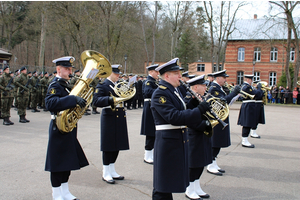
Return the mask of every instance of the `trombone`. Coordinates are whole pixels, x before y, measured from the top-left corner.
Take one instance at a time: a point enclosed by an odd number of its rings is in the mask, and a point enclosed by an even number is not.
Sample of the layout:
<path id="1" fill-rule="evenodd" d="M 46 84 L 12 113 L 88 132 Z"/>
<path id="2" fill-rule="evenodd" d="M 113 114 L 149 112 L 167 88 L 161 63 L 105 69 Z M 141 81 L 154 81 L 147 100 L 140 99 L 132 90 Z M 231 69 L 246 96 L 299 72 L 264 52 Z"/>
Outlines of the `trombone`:
<path id="1" fill-rule="evenodd" d="M 245 93 L 242 89 L 238 92 L 240 93 L 242 98 L 246 99 L 248 96 L 250 99 L 254 99 L 255 95 L 252 95 L 246 92 Z M 234 88 L 234 86 L 230 84 L 229 84 L 226 82 L 224 86 L 228 88 L 229 90 L 233 90 Z"/>

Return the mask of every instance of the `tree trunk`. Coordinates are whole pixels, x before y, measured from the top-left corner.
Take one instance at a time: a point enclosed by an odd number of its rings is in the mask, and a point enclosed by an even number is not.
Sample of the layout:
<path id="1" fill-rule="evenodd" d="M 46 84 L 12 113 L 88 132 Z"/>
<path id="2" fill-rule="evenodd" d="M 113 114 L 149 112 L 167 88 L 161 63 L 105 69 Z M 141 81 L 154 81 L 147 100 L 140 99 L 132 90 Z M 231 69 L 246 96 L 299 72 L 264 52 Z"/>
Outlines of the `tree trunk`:
<path id="1" fill-rule="evenodd" d="M 46 31 L 46 25 L 47 21 L 46 16 L 46 9 L 43 5 L 43 9 L 41 13 L 41 33 L 40 44 L 39 61 L 39 66 L 44 67 L 45 51 L 45 47 Z"/>
<path id="2" fill-rule="evenodd" d="M 143 5 L 141 4 L 143 4 L 140 0 L 139 5 L 140 3 L 140 11 L 141 21 L 141 25 L 143 36 L 144 44 L 146 55 L 146 63 L 148 64 L 146 64 L 148 67 L 149 63 L 149 55 L 147 45 L 146 36 L 144 26 L 143 13 L 144 15 L 143 9 Z"/>
<path id="3" fill-rule="evenodd" d="M 157 19 L 158 7 L 158 3 L 159 2 L 155 1 L 155 14 L 154 19 L 153 30 L 152 35 L 153 33 L 152 38 L 153 50 L 152 65 L 154 64 L 156 55 L 156 48 L 155 41 L 156 29 Z"/>

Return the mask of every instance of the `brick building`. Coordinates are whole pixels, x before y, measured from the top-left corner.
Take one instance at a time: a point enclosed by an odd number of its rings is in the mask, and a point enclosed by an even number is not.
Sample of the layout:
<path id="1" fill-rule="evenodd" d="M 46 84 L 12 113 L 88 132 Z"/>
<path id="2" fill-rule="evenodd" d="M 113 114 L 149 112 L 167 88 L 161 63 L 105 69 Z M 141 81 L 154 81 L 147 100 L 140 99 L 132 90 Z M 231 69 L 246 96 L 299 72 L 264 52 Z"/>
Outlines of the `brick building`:
<path id="1" fill-rule="evenodd" d="M 266 81 L 271 86 L 276 84 L 280 78 L 285 68 L 286 53 L 287 31 L 286 25 L 281 21 L 273 21 L 265 19 L 258 19 L 256 15 L 254 19 L 240 20 L 236 22 L 236 28 L 230 36 L 229 38 L 225 56 L 225 62 L 224 67 L 229 75 L 227 82 L 232 83 L 239 84 L 243 83 L 243 78 L 244 74 L 255 74 L 255 80 L 261 79 L 259 80 Z M 291 65 L 295 66 L 296 58 L 295 49 L 292 43 L 291 47 L 291 51 L 289 60 Z"/>

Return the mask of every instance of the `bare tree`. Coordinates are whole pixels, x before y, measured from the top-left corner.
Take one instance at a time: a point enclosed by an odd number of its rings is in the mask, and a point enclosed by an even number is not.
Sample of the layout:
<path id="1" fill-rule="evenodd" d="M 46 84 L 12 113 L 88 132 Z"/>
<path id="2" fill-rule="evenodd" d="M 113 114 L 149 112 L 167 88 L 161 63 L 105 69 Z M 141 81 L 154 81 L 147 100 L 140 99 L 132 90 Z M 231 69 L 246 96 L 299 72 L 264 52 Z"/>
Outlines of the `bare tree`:
<path id="1" fill-rule="evenodd" d="M 209 24 L 210 33 L 211 47 L 210 51 L 211 55 L 212 71 L 214 71 L 214 65 L 216 62 L 216 71 L 219 71 L 219 66 L 221 62 L 223 67 L 225 60 L 225 56 L 224 56 L 227 46 L 228 38 L 234 29 L 234 23 L 236 19 L 236 15 L 239 9 L 243 6 L 247 4 L 246 2 L 240 2 L 234 10 L 232 15 L 231 9 L 232 7 L 232 2 L 220 1 L 220 9 L 216 12 L 213 9 L 215 2 L 210 1 L 208 2 L 204 1 L 203 3 L 207 19 L 207 23 Z M 215 16 L 215 13 L 220 13 L 218 16 Z"/>
<path id="2" fill-rule="evenodd" d="M 46 32 L 47 17 L 46 10 L 47 10 L 46 5 L 47 2 L 43 2 L 42 10 L 41 15 L 41 32 L 40 45 L 39 62 L 39 66 L 44 66 L 45 62 L 45 48 Z"/>
<path id="3" fill-rule="evenodd" d="M 287 87 L 288 85 L 290 89 L 292 87 L 290 86 L 297 87 L 297 80 L 299 75 L 300 59 L 299 40 L 297 31 L 296 26 L 293 19 L 293 15 L 292 15 L 295 8 L 299 5 L 299 1 L 279 1 L 281 2 L 274 1 L 270 1 L 270 3 L 275 5 L 279 7 L 284 13 L 286 17 L 287 26 L 288 30 L 287 47 L 286 52 L 286 56 L 285 71 L 287 79 Z M 297 58 L 294 73 L 294 79 L 292 84 L 291 82 L 291 77 L 289 71 L 290 53 L 292 38 L 292 31 L 294 34 L 294 38 Z"/>
<path id="4" fill-rule="evenodd" d="M 146 62 L 148 67 L 149 63 L 149 55 L 147 46 L 147 42 L 146 37 L 144 25 L 144 17 L 143 19 L 144 13 L 144 8 L 143 10 L 144 6 L 144 2 L 140 1 L 139 3 L 140 7 L 140 11 L 141 23 L 142 32 L 143 36 L 144 46 L 146 54 Z"/>

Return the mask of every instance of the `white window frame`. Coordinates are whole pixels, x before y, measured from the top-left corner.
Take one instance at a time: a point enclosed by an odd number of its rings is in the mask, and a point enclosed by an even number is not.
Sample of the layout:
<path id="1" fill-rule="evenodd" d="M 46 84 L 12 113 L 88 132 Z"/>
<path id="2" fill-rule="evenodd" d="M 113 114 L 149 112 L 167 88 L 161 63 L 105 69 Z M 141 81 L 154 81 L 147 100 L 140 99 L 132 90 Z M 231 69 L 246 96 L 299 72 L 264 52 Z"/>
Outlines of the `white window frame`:
<path id="1" fill-rule="evenodd" d="M 278 49 L 275 47 L 271 47 L 270 56 L 270 62 L 277 62 L 278 56 Z"/>
<path id="2" fill-rule="evenodd" d="M 205 72 L 205 64 L 197 64 L 197 71 L 201 72 Z"/>
<path id="3" fill-rule="evenodd" d="M 241 47 L 239 48 L 238 49 L 238 61 L 241 62 L 245 60 L 245 48 Z"/>
<path id="4" fill-rule="evenodd" d="M 275 72 L 270 72 L 269 75 L 269 85 L 271 86 L 276 85 L 277 77 L 277 73 Z"/>
<path id="5" fill-rule="evenodd" d="M 260 62 L 261 60 L 261 48 L 259 47 L 255 47 L 254 50 L 254 58 L 256 62 Z"/>
<path id="6" fill-rule="evenodd" d="M 222 71 L 223 69 L 222 68 L 222 64 L 219 65 L 219 70 L 218 71 Z M 214 72 L 217 72 L 216 69 L 216 64 L 214 64 Z"/>
<path id="7" fill-rule="evenodd" d="M 260 80 L 260 72 L 256 71 L 254 73 L 253 81 Z"/>
<path id="8" fill-rule="evenodd" d="M 293 46 L 290 50 L 290 62 L 295 62 L 295 49 Z"/>
<path id="9" fill-rule="evenodd" d="M 237 85 L 242 85 L 244 81 L 244 72 L 242 71 L 237 71 Z"/>

